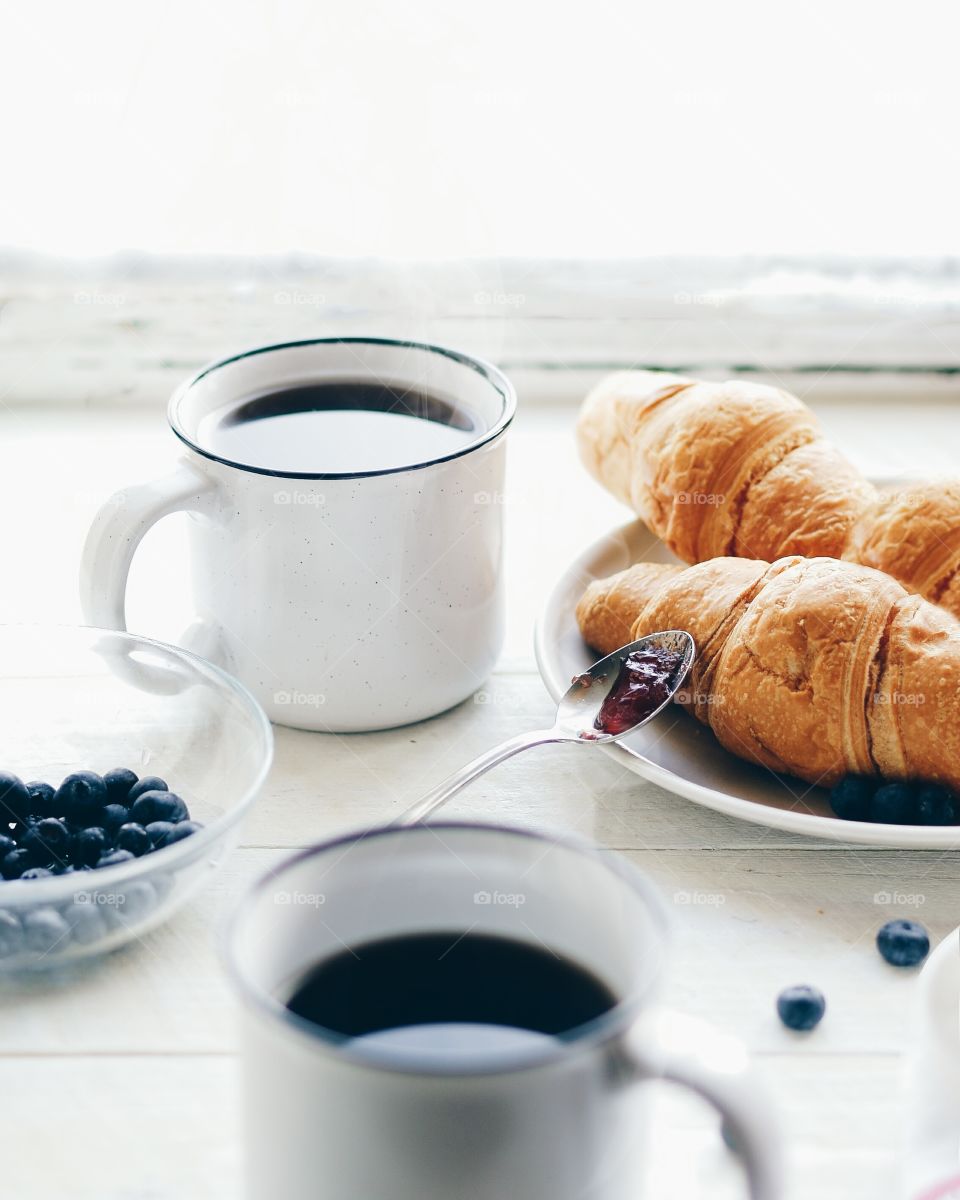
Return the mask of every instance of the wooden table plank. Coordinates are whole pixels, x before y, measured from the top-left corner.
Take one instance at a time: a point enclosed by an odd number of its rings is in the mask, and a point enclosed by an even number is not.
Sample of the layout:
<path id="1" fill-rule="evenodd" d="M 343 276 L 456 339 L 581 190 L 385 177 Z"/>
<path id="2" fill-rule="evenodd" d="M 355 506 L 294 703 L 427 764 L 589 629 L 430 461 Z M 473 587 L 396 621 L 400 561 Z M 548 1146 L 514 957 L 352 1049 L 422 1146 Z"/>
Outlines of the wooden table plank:
<path id="1" fill-rule="evenodd" d="M 320 738 L 303 731 L 275 728 L 278 764 L 266 786 L 270 801 L 256 806 L 243 834 L 244 844 L 255 846 L 293 846 L 309 838 L 392 819 L 432 786 L 467 761 L 523 728 L 543 726 L 555 710 L 538 677 L 503 673 L 495 676 L 481 694 L 436 720 L 377 734 L 331 735 Z M 828 854 L 843 849 L 838 843 L 822 842 L 722 815 L 690 802 L 636 776 L 617 760 L 584 746 L 552 744 L 510 759 L 447 804 L 446 815 L 463 818 L 513 819 L 534 825 L 550 825 L 576 831 L 614 849 L 817 848 Z"/>
<path id="2" fill-rule="evenodd" d="M 170 1054 L 160 1057 L 89 1058 L 79 1054 L 25 1060 L 0 1057 L 0 1094 L 17 1096 L 16 1134 L 5 1118 L 4 1194 L 14 1197 L 69 1196 L 71 1200 L 234 1200 L 242 1194 L 242 1166 L 238 1108 L 239 1072 L 233 1057 Z M 895 1199 L 898 1126 L 887 1099 L 897 1084 L 897 1061 L 885 1056 L 839 1056 L 825 1064 L 781 1054 L 761 1060 L 760 1069 L 776 1097 L 788 1135 L 790 1184 L 786 1200 Z M 742 1200 L 744 1188 L 738 1164 L 721 1143 L 716 1115 L 706 1105 L 672 1089 L 656 1087 L 648 1140 L 648 1191 L 651 1200 Z"/>
<path id="3" fill-rule="evenodd" d="M 894 914 L 921 918 L 936 939 L 955 927 L 958 856 L 884 851 L 831 852 L 754 848 L 739 850 L 631 850 L 624 853 L 655 882 L 667 906 L 677 936 L 663 1001 L 739 1035 L 752 1050 L 828 1058 L 843 1053 L 897 1053 L 901 1048 L 916 973 L 887 967 L 873 946 L 875 931 Z M 0 1055 L 227 1052 L 234 1046 L 233 1003 L 218 954 L 218 940 L 227 916 L 248 884 L 284 856 L 284 851 L 244 849 L 236 852 L 199 898 L 165 926 L 104 960 L 63 973 L 53 988 L 49 978 L 0 983 Z M 774 1000 L 781 987 L 800 982 L 812 982 L 826 993 L 830 1010 L 815 1036 L 800 1039 L 782 1028 L 774 1013 Z M 884 891 L 917 897 L 916 903 L 878 903 L 877 894 Z"/>

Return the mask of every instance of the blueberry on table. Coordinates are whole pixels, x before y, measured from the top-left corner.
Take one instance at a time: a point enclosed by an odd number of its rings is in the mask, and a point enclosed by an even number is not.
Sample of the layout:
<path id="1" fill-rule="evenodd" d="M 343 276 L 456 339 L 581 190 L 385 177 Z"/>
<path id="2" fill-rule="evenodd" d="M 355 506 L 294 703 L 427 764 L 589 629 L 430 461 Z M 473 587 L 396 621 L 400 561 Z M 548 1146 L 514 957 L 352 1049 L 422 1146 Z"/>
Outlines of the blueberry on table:
<path id="1" fill-rule="evenodd" d="M 134 860 L 134 856 L 129 850 L 117 849 L 100 858 L 96 865 L 98 869 L 111 866 L 116 865 Z"/>
<path id="2" fill-rule="evenodd" d="M 20 880 L 28 880 L 52 877 L 53 873 L 50 869 L 43 867 L 30 867 L 21 874 Z"/>
<path id="3" fill-rule="evenodd" d="M 130 812 L 130 820 L 144 826 L 154 822 L 163 821 L 173 823 L 188 819 L 189 812 L 185 803 L 180 797 L 168 791 L 150 791 L 140 795 L 133 803 Z"/>
<path id="4" fill-rule="evenodd" d="M 139 780 L 129 791 L 124 802 L 130 807 L 138 797 L 146 792 L 155 791 L 168 791 L 168 785 L 163 779 L 158 777 L 146 776 Z"/>
<path id="5" fill-rule="evenodd" d="M 5 822 L 24 821 L 30 813 L 31 805 L 31 796 L 25 784 L 15 775 L 5 772 L 0 772 L 0 820 Z"/>
<path id="6" fill-rule="evenodd" d="M 17 917 L 10 913 L 0 910 L 0 958 L 6 958 L 21 950 L 24 938 L 22 926 Z"/>
<path id="7" fill-rule="evenodd" d="M 75 826 L 89 826 L 100 819 L 107 800 L 106 786 L 102 778 L 93 772 L 81 771 L 68 775 L 61 784 L 55 796 L 54 804 L 59 810 L 59 814 Z"/>
<path id="8" fill-rule="evenodd" d="M 830 794 L 831 804 L 835 814 L 842 819 L 860 821 L 867 821 L 870 802 L 877 788 L 876 781 L 867 777 L 851 775 L 845 777 L 833 787 Z"/>
<path id="9" fill-rule="evenodd" d="M 784 1025 L 793 1030 L 806 1032 L 816 1027 L 824 1015 L 826 1006 L 824 997 L 819 990 L 807 985 L 796 985 L 784 989 L 777 998 L 777 1012 Z"/>
<path id="10" fill-rule="evenodd" d="M 167 836 L 163 844 L 168 845 L 182 840 L 204 828 L 201 823 L 188 820 L 180 822 L 173 826 L 172 832 Z"/>
<path id="11" fill-rule="evenodd" d="M 17 849 L 5 855 L 0 866 L 0 870 L 7 881 L 20 878 L 24 871 L 30 868 L 33 864 L 32 856 L 29 850 Z"/>
<path id="12" fill-rule="evenodd" d="M 150 823 L 146 827 L 146 832 L 150 839 L 153 849 L 157 849 L 167 844 L 176 827 L 171 822 L 158 820 Z"/>
<path id="13" fill-rule="evenodd" d="M 50 952 L 69 935 L 69 927 L 63 917 L 54 908 L 36 910 L 27 914 L 22 921 L 26 945 L 28 949 L 40 954 Z"/>
<path id="14" fill-rule="evenodd" d="M 926 785 L 920 788 L 917 797 L 917 818 L 920 824 L 931 826 L 957 824 L 960 819 L 960 807 L 954 794 L 944 787 L 937 785 Z"/>
<path id="15" fill-rule="evenodd" d="M 869 820 L 876 823 L 897 824 L 914 824 L 918 818 L 916 789 L 909 783 L 898 782 L 884 785 L 875 792 L 869 804 Z"/>
<path id="16" fill-rule="evenodd" d="M 56 789 L 48 783 L 39 780 L 27 782 L 25 785 L 31 797 L 30 814 L 39 817 L 55 817 L 61 815 L 55 811 L 56 807 L 54 801 L 56 793 Z"/>
<path id="17" fill-rule="evenodd" d="M 912 967 L 923 961 L 929 952 L 930 946 L 929 937 L 924 927 L 919 923 L 902 919 L 887 922 L 878 932 L 876 941 L 879 952 L 889 964 L 899 967 Z"/>
<path id="18" fill-rule="evenodd" d="M 109 804 L 126 804 L 129 793 L 139 782 L 138 777 L 134 772 L 125 768 L 116 768 L 105 773 L 103 779 L 107 792 L 107 800 Z"/>
<path id="19" fill-rule="evenodd" d="M 125 805 L 117 803 L 110 803 L 105 806 L 102 816 L 102 826 L 110 837 L 115 835 L 119 828 L 129 821 L 129 809 Z"/>
<path id="20" fill-rule="evenodd" d="M 116 837 L 116 848 L 128 851 L 136 857 L 141 856 L 151 850 L 151 840 L 144 827 L 137 823 L 126 823 L 119 828 Z"/>
<path id="21" fill-rule="evenodd" d="M 92 866 L 97 865 L 104 854 L 110 847 L 104 828 L 96 826 L 92 826 L 75 832 L 70 840 L 69 853 L 74 865 L 83 866 Z"/>

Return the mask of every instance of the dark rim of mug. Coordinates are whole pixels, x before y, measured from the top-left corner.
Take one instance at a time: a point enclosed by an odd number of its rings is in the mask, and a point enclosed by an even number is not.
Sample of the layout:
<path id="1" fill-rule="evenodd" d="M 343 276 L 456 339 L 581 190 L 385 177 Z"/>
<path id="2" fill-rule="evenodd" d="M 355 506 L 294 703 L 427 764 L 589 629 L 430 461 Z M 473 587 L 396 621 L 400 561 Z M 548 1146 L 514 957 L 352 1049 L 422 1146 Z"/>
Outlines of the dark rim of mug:
<path id="1" fill-rule="evenodd" d="M 172 395 L 168 407 L 168 422 L 175 435 L 193 451 L 208 459 L 242 471 L 277 478 L 328 480 L 369 478 L 420 470 L 463 457 L 497 439 L 513 421 L 517 403 L 514 388 L 505 375 L 496 367 L 484 360 L 438 345 L 400 339 L 355 336 L 304 339 L 261 346 L 210 363 L 179 386 Z M 303 347 L 350 344 L 391 347 L 418 350 L 442 356 L 474 371 L 485 379 L 502 397 L 502 410 L 499 418 L 483 435 L 452 453 L 428 460 L 384 469 L 355 472 L 297 472 L 276 470 L 250 465 L 219 455 L 200 445 L 187 434 L 180 420 L 179 408 L 190 390 L 208 375 L 225 366 L 259 355 Z"/>
<path id="2" fill-rule="evenodd" d="M 407 1052 L 399 1063 L 370 1050 L 362 1054 L 343 1052 L 353 1039 L 293 1014 L 280 1000 L 249 980 L 239 963 L 236 948 L 244 918 L 263 892 L 295 866 L 343 846 L 385 836 L 433 830 L 470 830 L 524 837 L 566 848 L 595 860 L 626 884 L 644 901 L 654 919 L 663 947 L 669 924 L 663 901 L 646 876 L 620 855 L 602 849 L 585 840 L 565 834 L 547 833 L 503 823 L 468 821 L 434 821 L 409 825 L 369 827 L 316 844 L 288 857 L 265 873 L 247 890 L 222 932 L 220 950 L 227 972 L 243 1001 L 256 1013 L 305 1037 L 313 1048 L 330 1052 L 351 1066 L 396 1074 L 452 1076 L 496 1075 L 548 1066 L 573 1051 L 588 1050 L 623 1035 L 636 1019 L 655 987 L 653 978 L 599 1016 L 554 1038 L 554 1044 L 531 1051 L 518 1051 L 514 1057 L 503 1053 L 491 1067 L 466 1068 L 461 1065 L 446 1065 L 438 1057 Z"/>

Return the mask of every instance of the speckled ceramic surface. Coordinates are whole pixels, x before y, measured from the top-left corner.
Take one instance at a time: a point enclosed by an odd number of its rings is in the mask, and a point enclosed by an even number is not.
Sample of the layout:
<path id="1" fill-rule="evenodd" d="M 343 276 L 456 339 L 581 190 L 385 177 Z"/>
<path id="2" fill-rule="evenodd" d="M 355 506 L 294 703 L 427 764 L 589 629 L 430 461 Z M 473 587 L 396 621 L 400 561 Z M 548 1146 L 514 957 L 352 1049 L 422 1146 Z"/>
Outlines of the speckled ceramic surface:
<path id="1" fill-rule="evenodd" d="M 169 478 L 129 488 L 108 501 L 96 518 L 84 551 L 81 585 L 85 616 L 93 624 L 125 629 L 124 594 L 129 566 L 139 538 L 164 514 L 182 510 L 191 513 L 191 573 L 198 617 L 183 643 L 243 679 L 275 722 L 309 729 L 348 732 L 390 727 L 426 718 L 461 702 L 484 682 L 499 652 L 503 637 L 502 542 L 505 435 L 516 405 L 510 383 L 493 367 L 435 347 L 370 339 L 339 339 L 265 348 L 211 366 L 177 390 L 170 404 L 170 424 L 184 446 L 180 464 Z M 225 403 L 309 380 L 360 376 L 431 391 L 472 410 L 483 430 L 469 446 L 443 459 L 380 473 L 316 476 L 272 473 L 222 461 L 194 441 L 201 418 Z"/>

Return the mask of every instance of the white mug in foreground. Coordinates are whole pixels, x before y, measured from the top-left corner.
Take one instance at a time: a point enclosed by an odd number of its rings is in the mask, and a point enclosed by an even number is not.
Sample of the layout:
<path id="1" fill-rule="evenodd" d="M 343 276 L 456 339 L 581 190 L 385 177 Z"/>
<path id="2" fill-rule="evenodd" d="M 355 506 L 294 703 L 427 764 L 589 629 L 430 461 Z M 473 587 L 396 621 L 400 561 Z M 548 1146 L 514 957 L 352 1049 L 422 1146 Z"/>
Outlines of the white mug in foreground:
<path id="1" fill-rule="evenodd" d="M 175 511 L 189 512 L 193 587 L 197 618 L 181 643 L 242 679 L 275 722 L 307 729 L 344 732 L 389 728 L 432 716 L 464 700 L 486 680 L 503 640 L 502 532 L 505 435 L 517 406 L 511 383 L 494 367 L 466 355 L 424 344 L 369 338 L 340 338 L 268 346 L 213 364 L 182 385 L 171 398 L 167 419 L 185 450 L 176 471 L 164 479 L 127 488 L 102 506 L 87 537 L 81 568 L 81 603 L 88 624 L 124 630 L 126 579 L 137 544 L 154 522 Z M 204 444 L 204 420 L 250 398 L 297 387 L 356 380 L 430 394 L 476 417 L 477 436 L 440 457 L 386 469 L 330 474 L 288 473 L 228 460 Z"/>
<path id="2" fill-rule="evenodd" d="M 620 857 L 582 843 L 505 826 L 440 822 L 366 831 L 314 847 L 285 861 L 257 884 L 234 914 L 226 946 L 227 967 L 241 998 L 245 1177 L 249 1200 L 355 1200 L 359 1197 L 404 1200 L 457 1196 L 457 1200 L 636 1200 L 646 1158 L 646 1091 L 637 1084 L 655 1078 L 681 1083 L 709 1099 L 728 1120 L 742 1153 L 753 1200 L 775 1200 L 782 1195 L 780 1147 L 769 1099 L 751 1071 L 741 1045 L 697 1021 L 655 1008 L 667 938 L 662 904 L 646 879 Z M 454 949 L 462 936 L 502 936 L 571 961 L 604 984 L 614 1003 L 594 1019 L 562 1035 L 506 1038 L 479 1049 L 468 1040 L 440 1047 L 423 1038 L 347 1038 L 294 1014 L 285 1004 L 313 965 L 385 937 L 443 933 Z M 501 995 L 504 980 L 490 980 L 490 994 Z"/>

